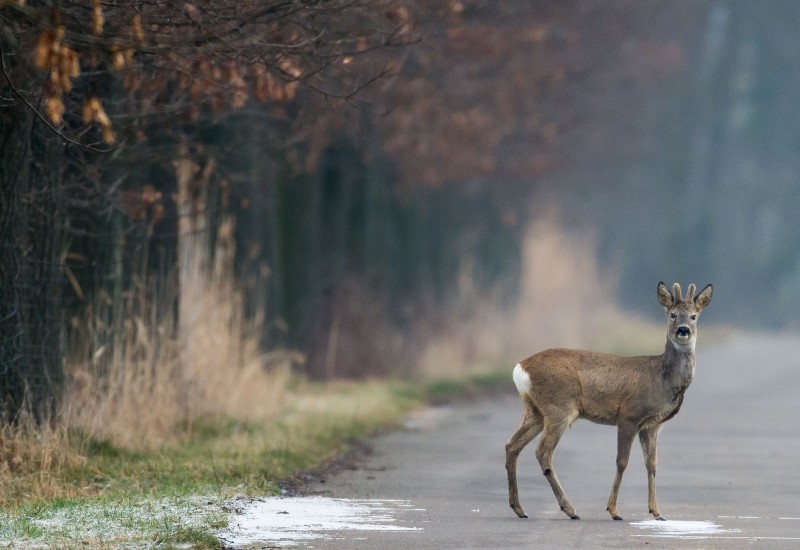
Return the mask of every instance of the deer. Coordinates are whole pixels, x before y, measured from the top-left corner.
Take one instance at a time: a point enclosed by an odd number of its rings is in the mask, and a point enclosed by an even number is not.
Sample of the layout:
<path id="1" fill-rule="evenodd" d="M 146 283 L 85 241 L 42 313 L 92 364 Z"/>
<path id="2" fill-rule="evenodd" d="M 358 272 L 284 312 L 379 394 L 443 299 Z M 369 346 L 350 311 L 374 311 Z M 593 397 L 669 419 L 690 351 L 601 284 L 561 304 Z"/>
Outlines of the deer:
<path id="1" fill-rule="evenodd" d="M 562 436 L 576 419 L 586 419 L 595 423 L 617 426 L 616 474 L 607 504 L 607 511 L 614 520 L 622 520 L 617 507 L 618 493 L 634 439 L 638 434 L 644 457 L 648 483 L 648 511 L 657 520 L 664 520 L 656 501 L 657 440 L 662 425 L 678 413 L 695 372 L 695 351 L 698 315 L 710 304 L 714 287 L 709 283 L 695 296 L 696 285 L 690 284 L 684 299 L 679 283 L 674 283 L 672 292 L 663 281 L 657 285 L 657 300 L 665 309 L 667 321 L 667 339 L 665 349 L 662 355 L 627 357 L 597 352 L 569 349 L 549 349 L 528 357 L 514 366 L 512 377 L 525 409 L 521 424 L 505 445 L 509 493 L 509 505 L 519 518 L 528 518 L 519 501 L 517 481 L 517 459 L 523 448 L 541 433 L 535 456 L 551 487 L 561 510 L 573 520 L 581 519 L 566 496 L 553 466 L 553 454 Z"/>

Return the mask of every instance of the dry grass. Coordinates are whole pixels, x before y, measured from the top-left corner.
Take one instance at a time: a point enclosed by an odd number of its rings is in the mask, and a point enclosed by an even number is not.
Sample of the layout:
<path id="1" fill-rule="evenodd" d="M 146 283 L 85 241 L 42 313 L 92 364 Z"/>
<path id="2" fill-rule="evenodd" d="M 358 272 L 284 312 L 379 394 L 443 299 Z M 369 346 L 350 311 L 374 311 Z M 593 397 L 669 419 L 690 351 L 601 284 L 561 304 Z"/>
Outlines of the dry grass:
<path id="1" fill-rule="evenodd" d="M 18 502 L 40 498 L 70 497 L 98 492 L 96 487 L 75 485 L 67 479 L 72 471 L 85 465 L 87 447 L 98 443 L 122 450 L 150 452 L 177 445 L 191 436 L 196 423 L 222 419 L 252 422 L 270 418 L 285 406 L 291 363 L 303 359 L 297 353 L 278 351 L 263 355 L 257 348 L 258 325 L 243 318 L 242 297 L 231 281 L 232 227 L 224 225 L 218 243 L 215 266 L 210 270 L 198 263 L 194 273 L 184 274 L 195 282 L 181 299 L 192 311 L 193 324 L 184 324 L 176 335 L 174 319 L 169 313 L 175 292 L 167 291 L 155 296 L 143 281 L 109 307 L 111 299 L 103 294 L 82 318 L 72 320 L 70 346 L 65 361 L 67 380 L 64 394 L 50 421 L 39 425 L 24 415 L 15 425 L 0 426 L 0 502 Z"/>
<path id="2" fill-rule="evenodd" d="M 242 297 L 232 282 L 232 227 L 223 225 L 212 270 L 200 260 L 180 264 L 191 269 L 180 274 L 181 297 L 176 309 L 174 290 L 156 296 L 145 280 L 115 301 L 103 295 L 82 318 L 72 320 L 70 350 L 65 359 L 67 382 L 63 398 L 49 423 L 38 425 L 24 417 L 15 425 L 0 428 L 0 506 L 36 515 L 36 506 L 53 507 L 64 498 L 75 504 L 87 496 L 112 501 L 128 495 L 161 495 L 238 490 L 265 492 L 275 489 L 274 482 L 296 471 L 319 463 L 351 438 L 361 437 L 394 421 L 417 401 L 397 393 L 386 383 L 336 384 L 314 385 L 291 376 L 291 365 L 304 359 L 296 352 L 277 350 L 264 354 L 258 347 L 259 325 L 244 318 Z M 174 308 L 182 315 L 180 327 L 175 329 Z"/>
<path id="3" fill-rule="evenodd" d="M 37 425 L 30 416 L 24 415 L 16 425 L 4 424 L 0 430 L 0 505 L 31 499 L 61 498 L 78 494 L 79 490 L 65 490 L 61 480 L 64 473 L 84 464 L 85 458 L 71 445 L 66 428 L 62 426 L 44 425 Z"/>
<path id="4" fill-rule="evenodd" d="M 261 420 L 275 414 L 283 404 L 292 361 L 303 360 L 297 353 L 276 351 L 268 354 L 259 353 L 257 342 L 258 323 L 248 322 L 243 316 L 242 298 L 232 282 L 232 225 L 223 224 L 218 241 L 215 266 L 209 271 L 202 262 L 191 263 L 193 272 L 181 274 L 182 291 L 180 297 L 181 324 L 177 335 L 169 328 L 175 323 L 170 315 L 157 315 L 157 306 L 170 302 L 172 296 L 150 296 L 144 285 L 138 287 L 123 305 L 123 322 L 109 327 L 97 319 L 89 319 L 76 347 L 90 345 L 90 349 L 78 349 L 67 365 L 69 381 L 60 420 L 68 429 L 78 429 L 97 439 L 130 449 L 152 449 L 185 436 L 198 419 L 218 416 L 245 421 Z"/>
<path id="5" fill-rule="evenodd" d="M 511 364 L 537 351 L 552 347 L 580 347 L 626 354 L 658 352 L 663 343 L 663 328 L 620 310 L 614 303 L 614 274 L 602 271 L 595 259 L 595 245 L 590 237 L 566 234 L 553 217 L 543 217 L 530 227 L 524 239 L 520 296 L 514 308 L 509 310 L 499 309 L 495 300 L 474 298 L 477 305 L 468 318 L 460 318 L 441 336 L 430 342 L 422 356 L 419 366 L 422 375 L 455 376 L 481 365 Z"/>

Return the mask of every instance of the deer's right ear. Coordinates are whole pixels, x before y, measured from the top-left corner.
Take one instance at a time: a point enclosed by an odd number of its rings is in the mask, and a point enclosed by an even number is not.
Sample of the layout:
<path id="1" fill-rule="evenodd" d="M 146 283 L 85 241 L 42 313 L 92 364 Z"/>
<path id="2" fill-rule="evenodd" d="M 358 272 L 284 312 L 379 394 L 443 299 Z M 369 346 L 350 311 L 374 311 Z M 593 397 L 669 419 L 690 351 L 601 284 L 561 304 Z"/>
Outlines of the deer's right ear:
<path id="1" fill-rule="evenodd" d="M 674 297 L 673 295 L 665 283 L 662 281 L 660 281 L 657 288 L 658 300 L 665 308 L 671 308 L 674 304 Z"/>

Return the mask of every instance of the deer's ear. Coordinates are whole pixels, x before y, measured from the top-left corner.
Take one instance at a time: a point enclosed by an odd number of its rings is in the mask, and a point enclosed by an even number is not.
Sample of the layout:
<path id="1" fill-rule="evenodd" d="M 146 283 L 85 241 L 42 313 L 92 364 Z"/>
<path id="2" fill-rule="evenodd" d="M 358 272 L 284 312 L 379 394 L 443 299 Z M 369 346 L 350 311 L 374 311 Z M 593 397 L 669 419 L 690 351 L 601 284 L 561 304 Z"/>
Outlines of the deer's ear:
<path id="1" fill-rule="evenodd" d="M 703 289 L 697 296 L 694 300 L 695 305 L 698 311 L 702 310 L 710 304 L 713 292 L 713 288 L 711 284 L 707 284 Z"/>
<path id="2" fill-rule="evenodd" d="M 657 289 L 658 300 L 665 308 L 669 308 L 673 306 L 675 301 L 673 295 L 665 283 L 663 281 L 659 283 Z"/>

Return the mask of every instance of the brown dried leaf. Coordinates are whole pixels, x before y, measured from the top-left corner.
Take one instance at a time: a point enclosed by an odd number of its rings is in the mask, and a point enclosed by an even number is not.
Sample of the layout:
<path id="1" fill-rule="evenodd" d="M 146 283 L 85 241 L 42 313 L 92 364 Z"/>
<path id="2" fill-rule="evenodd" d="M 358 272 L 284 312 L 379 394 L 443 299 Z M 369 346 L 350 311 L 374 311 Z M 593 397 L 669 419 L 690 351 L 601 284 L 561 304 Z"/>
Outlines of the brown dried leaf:
<path id="1" fill-rule="evenodd" d="M 69 72 L 70 77 L 75 78 L 80 75 L 80 66 L 78 54 L 75 50 L 68 49 L 69 65 L 68 74 Z"/>
<path id="2" fill-rule="evenodd" d="M 292 100 L 294 97 L 298 86 L 298 82 L 291 82 L 284 85 L 284 100 L 288 101 Z"/>
<path id="3" fill-rule="evenodd" d="M 101 4 L 99 0 L 93 0 L 92 21 L 92 31 L 95 36 L 99 36 L 102 32 L 105 20 Z"/>
<path id="4" fill-rule="evenodd" d="M 82 110 L 82 120 L 85 126 L 91 123 L 93 116 L 92 110 L 90 106 L 88 101 L 84 103 Z"/>
<path id="5" fill-rule="evenodd" d="M 302 69 L 295 64 L 291 59 L 284 57 L 280 60 L 278 65 L 283 72 L 292 77 L 296 79 L 300 78 L 302 74 Z"/>
<path id="6" fill-rule="evenodd" d="M 115 143 L 116 139 L 114 131 L 112 130 L 110 126 L 104 126 L 102 130 L 102 137 L 105 144 L 111 145 Z"/>
<path id="7" fill-rule="evenodd" d="M 141 14 L 136 14 L 133 19 L 133 34 L 135 39 L 138 46 L 142 46 L 144 42 L 144 31 L 142 25 L 142 19 Z"/>
<path id="8" fill-rule="evenodd" d="M 52 123 L 57 125 L 62 122 L 64 110 L 64 105 L 60 95 L 47 95 L 45 102 L 45 112 Z"/>
<path id="9" fill-rule="evenodd" d="M 115 70 L 120 71 L 125 67 L 126 63 L 126 57 L 123 51 L 116 47 L 111 51 L 112 64 Z"/>
<path id="10" fill-rule="evenodd" d="M 253 75 L 254 80 L 253 91 L 255 99 L 260 102 L 265 102 L 270 100 L 266 70 L 262 65 L 256 65 L 253 70 L 254 74 Z"/>
<path id="11" fill-rule="evenodd" d="M 227 78 L 230 84 L 233 88 L 233 92 L 231 101 L 231 105 L 235 110 L 244 106 L 248 97 L 246 84 L 237 67 L 233 62 L 227 66 L 228 73 Z"/>
<path id="12" fill-rule="evenodd" d="M 387 8 L 384 13 L 387 18 L 393 25 L 398 26 L 402 25 L 408 22 L 410 18 L 410 12 L 406 6 L 398 3 Z"/>
<path id="13" fill-rule="evenodd" d="M 34 52 L 34 63 L 36 67 L 42 70 L 50 69 L 51 64 L 51 58 L 50 54 L 54 38 L 54 34 L 50 29 L 41 33 L 38 38 Z"/>
<path id="14" fill-rule="evenodd" d="M 244 89 L 237 88 L 234 92 L 231 103 L 232 108 L 237 109 L 242 108 L 246 103 L 248 95 Z"/>
<path id="15" fill-rule="evenodd" d="M 96 111 L 99 107 L 99 101 L 97 97 L 92 96 L 86 99 L 83 106 L 82 115 L 83 123 L 87 125 L 94 121 Z"/>
<path id="16" fill-rule="evenodd" d="M 147 207 L 151 206 L 158 202 L 162 199 L 162 193 L 156 190 L 154 186 L 150 184 L 145 184 L 142 189 L 141 200 L 143 205 Z"/>
<path id="17" fill-rule="evenodd" d="M 77 52 L 67 47 L 62 47 L 59 52 L 57 66 L 53 68 L 54 79 L 56 79 L 62 90 L 68 92 L 72 90 L 72 78 L 76 77 L 80 74 L 80 70 Z"/>
<path id="18" fill-rule="evenodd" d="M 111 126 L 111 122 L 102 105 L 99 99 L 95 98 L 96 100 L 96 107 L 94 111 L 94 120 L 99 124 L 105 128 Z"/>

